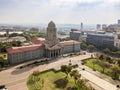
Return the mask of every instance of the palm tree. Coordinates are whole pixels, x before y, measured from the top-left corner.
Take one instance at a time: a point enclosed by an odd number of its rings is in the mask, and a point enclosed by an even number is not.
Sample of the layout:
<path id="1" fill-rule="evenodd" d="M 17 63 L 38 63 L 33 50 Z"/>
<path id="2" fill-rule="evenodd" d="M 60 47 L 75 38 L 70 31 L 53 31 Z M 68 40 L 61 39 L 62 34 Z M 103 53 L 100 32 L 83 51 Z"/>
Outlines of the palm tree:
<path id="1" fill-rule="evenodd" d="M 81 77 L 81 73 L 80 75 L 78 70 L 72 70 L 70 74 L 72 78 L 73 77 L 75 81 L 75 83 L 76 85 L 76 81 Z"/>

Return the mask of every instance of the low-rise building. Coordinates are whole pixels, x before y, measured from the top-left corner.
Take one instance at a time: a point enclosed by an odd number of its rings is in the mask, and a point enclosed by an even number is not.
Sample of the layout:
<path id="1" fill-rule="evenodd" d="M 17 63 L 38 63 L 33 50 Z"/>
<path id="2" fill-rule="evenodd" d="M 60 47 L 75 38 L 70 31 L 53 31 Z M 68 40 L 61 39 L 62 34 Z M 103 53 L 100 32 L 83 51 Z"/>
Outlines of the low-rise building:
<path id="1" fill-rule="evenodd" d="M 106 26 L 108 27 L 103 27 L 102 29 L 103 31 L 112 32 L 120 32 L 120 21 L 119 19 L 117 24 L 113 24 Z"/>
<path id="2" fill-rule="evenodd" d="M 26 41 L 26 38 L 21 36 L 17 36 L 15 37 L 1 37 L 0 40 L 1 43 L 10 42 L 14 41 L 18 41 L 22 42 Z"/>
<path id="3" fill-rule="evenodd" d="M 39 29 L 37 28 L 30 28 L 29 32 L 34 33 L 38 33 L 39 31 Z"/>
<path id="4" fill-rule="evenodd" d="M 71 31 L 70 33 L 70 37 L 72 40 L 76 40 L 79 41 L 79 39 L 82 34 L 82 32 L 78 31 Z"/>
<path id="5" fill-rule="evenodd" d="M 86 32 L 80 31 L 73 31 L 71 30 L 70 34 L 70 38 L 71 40 L 82 41 L 86 41 L 86 37 L 87 37 L 85 33 Z"/>

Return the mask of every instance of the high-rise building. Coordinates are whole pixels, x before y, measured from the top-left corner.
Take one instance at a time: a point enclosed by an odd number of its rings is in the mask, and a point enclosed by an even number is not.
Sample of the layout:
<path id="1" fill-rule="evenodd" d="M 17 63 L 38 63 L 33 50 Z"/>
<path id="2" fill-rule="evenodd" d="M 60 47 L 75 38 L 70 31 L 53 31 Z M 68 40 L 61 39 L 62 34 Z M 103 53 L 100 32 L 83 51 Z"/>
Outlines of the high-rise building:
<path id="1" fill-rule="evenodd" d="M 120 25 L 120 18 L 118 21 L 118 25 Z"/>
<path id="2" fill-rule="evenodd" d="M 96 28 L 97 30 L 101 30 L 101 24 L 97 24 Z"/>
<path id="3" fill-rule="evenodd" d="M 10 38 L 9 37 L 9 30 L 6 30 L 6 37 Z"/>
<path id="4" fill-rule="evenodd" d="M 102 30 L 108 26 L 106 24 L 102 24 Z"/>
<path id="5" fill-rule="evenodd" d="M 83 30 L 83 23 L 81 21 L 81 30 Z"/>

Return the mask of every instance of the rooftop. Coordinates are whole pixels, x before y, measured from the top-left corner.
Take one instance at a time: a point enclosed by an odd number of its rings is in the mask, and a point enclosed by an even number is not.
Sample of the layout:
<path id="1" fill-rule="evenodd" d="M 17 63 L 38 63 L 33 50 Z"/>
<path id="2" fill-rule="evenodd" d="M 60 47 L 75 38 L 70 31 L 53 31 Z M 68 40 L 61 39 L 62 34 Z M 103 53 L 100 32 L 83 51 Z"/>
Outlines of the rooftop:
<path id="1" fill-rule="evenodd" d="M 30 41 L 35 44 L 39 44 L 45 41 L 45 38 L 34 38 Z"/>
<path id="2" fill-rule="evenodd" d="M 112 33 L 103 33 L 105 34 L 97 33 L 89 33 L 88 35 L 101 36 L 105 36 L 112 37 L 116 34 Z"/>
<path id="3" fill-rule="evenodd" d="M 74 40 L 70 40 L 68 41 L 64 41 L 60 42 L 61 46 L 64 46 L 74 44 L 80 44 L 80 42 Z"/>
<path id="4" fill-rule="evenodd" d="M 7 49 L 7 52 L 10 54 L 14 53 L 18 53 L 28 51 L 34 50 L 41 49 L 45 47 L 44 44 L 37 44 L 33 45 L 26 46 L 16 47 L 12 47 Z"/>
<path id="5" fill-rule="evenodd" d="M 48 27 L 55 27 L 55 24 L 52 20 L 50 23 L 49 21 Z"/>

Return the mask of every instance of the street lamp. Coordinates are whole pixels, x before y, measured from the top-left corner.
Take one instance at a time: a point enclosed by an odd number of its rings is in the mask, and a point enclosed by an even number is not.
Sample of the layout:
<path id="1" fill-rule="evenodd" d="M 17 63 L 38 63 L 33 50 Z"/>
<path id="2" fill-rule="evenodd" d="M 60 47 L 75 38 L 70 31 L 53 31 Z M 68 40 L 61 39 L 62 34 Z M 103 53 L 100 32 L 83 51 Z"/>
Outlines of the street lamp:
<path id="1" fill-rule="evenodd" d="M 69 60 L 69 65 L 72 65 L 71 60 Z"/>

